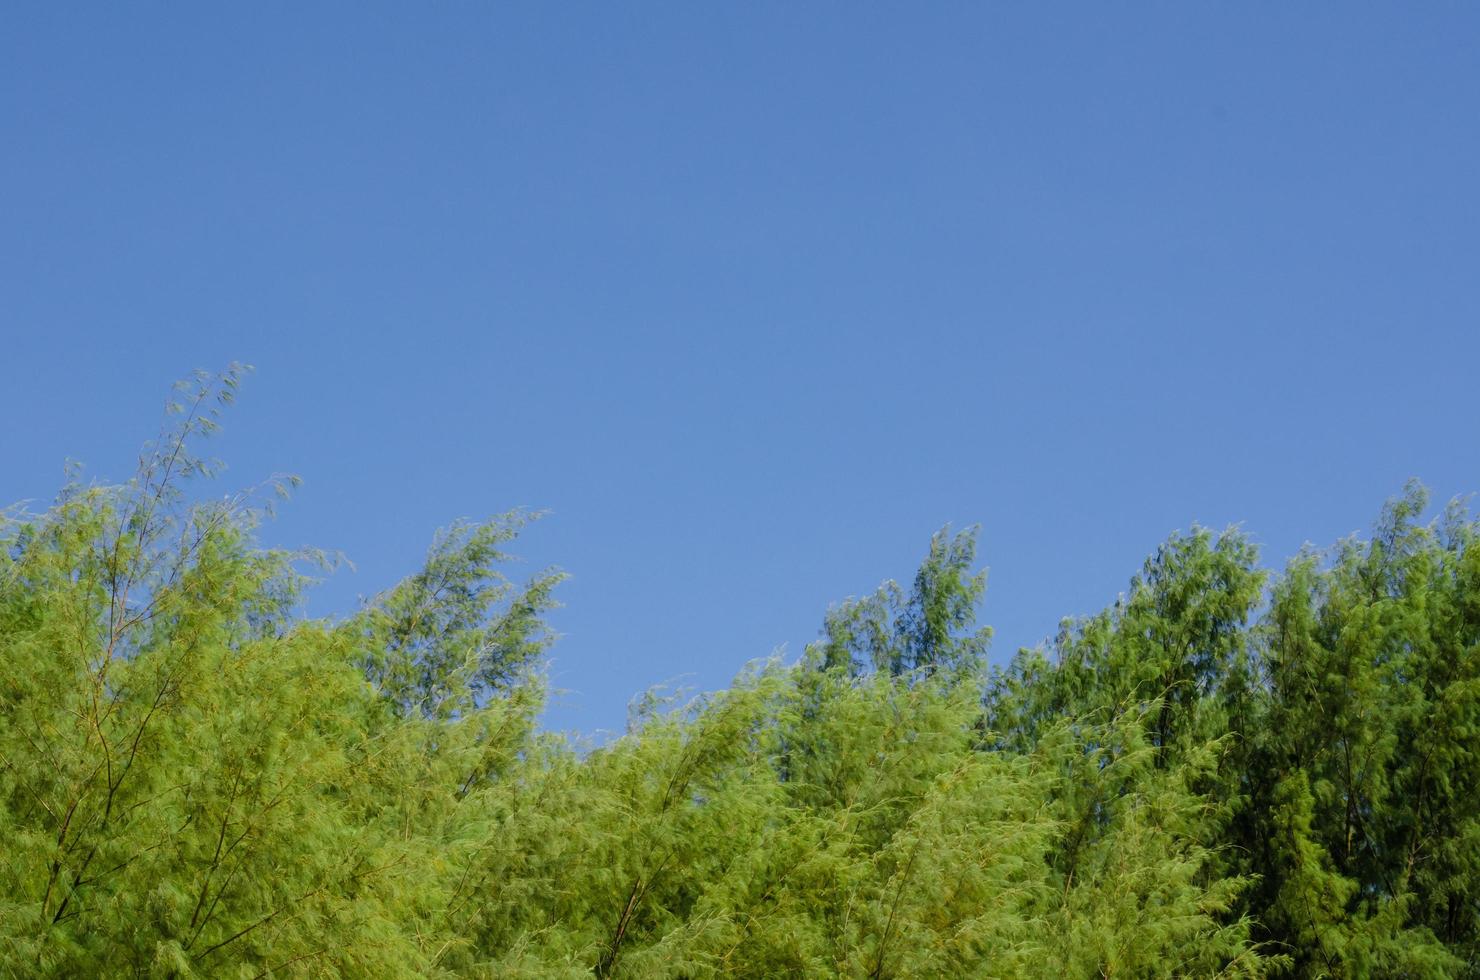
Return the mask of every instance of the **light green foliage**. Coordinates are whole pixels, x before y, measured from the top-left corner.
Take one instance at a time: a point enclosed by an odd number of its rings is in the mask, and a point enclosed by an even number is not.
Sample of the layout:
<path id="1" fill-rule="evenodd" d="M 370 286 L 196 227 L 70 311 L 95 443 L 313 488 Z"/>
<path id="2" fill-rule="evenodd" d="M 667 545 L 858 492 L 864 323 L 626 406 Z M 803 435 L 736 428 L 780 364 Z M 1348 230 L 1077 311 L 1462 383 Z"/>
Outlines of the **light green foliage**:
<path id="1" fill-rule="evenodd" d="M 976 609 L 986 588 L 986 573 L 970 571 L 975 561 L 976 527 L 950 537 L 944 530 L 933 536 L 929 550 L 907 596 L 894 581 L 885 583 L 874 595 L 848 601 L 828 612 L 824 626 L 824 639 L 808 652 L 823 667 L 847 667 L 855 672 L 874 670 L 899 675 L 914 671 L 928 673 L 938 670 L 974 670 L 981 665 L 991 633 L 990 627 L 975 627 Z"/>
<path id="2" fill-rule="evenodd" d="M 531 516 L 518 512 L 438 534 L 423 568 L 342 620 L 308 620 L 298 611 L 304 556 L 257 549 L 253 528 L 269 502 L 254 493 L 199 503 L 181 482 L 214 470 L 190 450 L 238 385 L 235 371 L 185 385 L 176 425 L 144 451 L 137 478 L 120 488 L 69 484 L 49 511 L 0 516 L 0 976 L 329 977 L 1472 977 L 1480 975 L 1480 567 L 1475 523 L 1457 506 L 1428 526 L 1417 487 L 1389 506 L 1372 541 L 1299 556 L 1269 589 L 1246 537 L 1197 529 L 1163 544 L 1111 609 L 1063 628 L 1051 651 L 1025 651 L 988 678 L 975 531 L 936 535 L 908 592 L 892 584 L 828 612 L 821 637 L 796 663 L 757 662 L 724 690 L 679 703 L 651 694 L 638 702 L 627 734 L 595 747 L 538 731 L 542 659 L 559 572 L 508 579 L 509 549 Z"/>
<path id="3" fill-rule="evenodd" d="M 423 569 L 382 595 L 354 621 L 364 634 L 361 663 L 366 676 L 398 713 L 445 719 L 456 717 L 515 685 L 538 661 L 549 640 L 541 616 L 556 605 L 552 593 L 564 576 L 546 570 L 521 588 L 508 581 L 496 567 L 510 558 L 500 549 L 515 538 L 531 517 L 515 511 L 483 524 L 460 523 L 437 534 Z"/>

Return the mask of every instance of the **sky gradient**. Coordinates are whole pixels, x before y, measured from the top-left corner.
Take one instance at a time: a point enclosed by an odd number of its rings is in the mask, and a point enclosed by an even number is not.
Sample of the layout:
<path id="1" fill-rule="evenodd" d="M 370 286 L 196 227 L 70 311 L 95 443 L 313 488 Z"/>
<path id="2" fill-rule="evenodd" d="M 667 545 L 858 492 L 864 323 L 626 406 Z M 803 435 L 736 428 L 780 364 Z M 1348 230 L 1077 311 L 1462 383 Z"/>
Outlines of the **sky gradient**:
<path id="1" fill-rule="evenodd" d="M 555 563 L 571 573 L 555 623 L 553 728 L 619 729 L 628 698 L 654 682 L 721 687 L 745 661 L 812 640 L 829 603 L 911 573 L 937 527 L 979 523 L 997 658 L 1114 599 L 1147 553 L 1173 529 L 1243 523 L 1276 566 L 1307 540 L 1323 545 L 1365 527 L 1411 475 L 1442 499 L 1480 489 L 1480 6 L 1458 4 L 1194 5 L 489 4 L 212 6 L 12 4 L 0 32 L 0 501 L 50 499 L 71 456 L 99 479 L 124 479 L 175 378 L 237 359 L 257 366 L 213 451 L 229 462 L 228 487 L 287 470 L 306 481 L 264 540 L 342 550 L 356 563 L 317 590 L 313 613 L 344 611 L 415 569 L 436 527 L 522 505 L 551 510 L 518 548 L 532 568 Z"/>

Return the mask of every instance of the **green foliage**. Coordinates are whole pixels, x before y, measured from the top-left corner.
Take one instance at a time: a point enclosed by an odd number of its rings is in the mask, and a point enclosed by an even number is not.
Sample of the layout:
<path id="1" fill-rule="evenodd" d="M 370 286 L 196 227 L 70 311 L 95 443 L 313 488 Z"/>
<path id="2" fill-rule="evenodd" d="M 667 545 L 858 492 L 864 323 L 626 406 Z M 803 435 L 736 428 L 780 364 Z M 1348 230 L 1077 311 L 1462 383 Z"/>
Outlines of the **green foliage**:
<path id="1" fill-rule="evenodd" d="M 550 640 L 541 617 L 556 605 L 552 594 L 564 575 L 546 570 L 521 587 L 504 578 L 497 566 L 511 557 L 499 549 L 515 539 L 531 516 L 515 511 L 483 524 L 459 523 L 437 534 L 422 570 L 392 588 L 358 616 L 354 624 L 364 633 L 360 665 L 366 676 L 398 714 L 419 714 L 427 718 L 452 719 L 513 687 L 536 663 Z"/>
<path id="2" fill-rule="evenodd" d="M 828 612 L 821 637 L 797 663 L 757 662 L 726 689 L 679 705 L 652 694 L 638 703 L 629 732 L 605 745 L 581 746 L 536 727 L 557 571 L 508 579 L 509 549 L 532 515 L 517 512 L 439 533 L 421 570 L 339 621 L 302 617 L 303 556 L 256 548 L 253 529 L 270 501 L 256 493 L 198 502 L 183 482 L 214 470 L 191 452 L 237 387 L 236 370 L 186 385 L 174 425 L 144 451 L 136 478 L 119 488 L 70 483 L 45 513 L 6 512 L 0 525 L 0 976 L 943 977 L 1478 977 L 1480 967 L 1480 527 L 1456 504 L 1430 525 L 1417 485 L 1387 507 L 1372 539 L 1300 555 L 1270 584 L 1245 536 L 1197 529 L 1166 541 L 1105 613 L 1065 625 L 1051 648 L 1025 651 L 987 677 L 974 532 L 936 534 L 908 593 L 893 584 Z"/>
<path id="3" fill-rule="evenodd" d="M 1476 527 L 1455 504 L 1439 524 L 1418 524 L 1428 498 L 1416 483 L 1386 508 L 1371 542 L 1345 541 L 1325 564 L 1315 553 L 1297 557 L 1273 592 L 1263 659 L 1268 675 L 1264 726 L 1254 745 L 1270 819 L 1250 821 L 1250 847 L 1267 838 L 1267 921 L 1283 924 L 1301 958 L 1337 975 L 1475 976 L 1480 970 L 1480 649 Z"/>
<path id="4" fill-rule="evenodd" d="M 810 648 L 808 657 L 824 668 L 846 667 L 856 673 L 877 670 L 898 676 L 910 672 L 929 673 L 938 670 L 975 670 L 983 664 L 991 628 L 975 626 L 976 609 L 986 589 L 986 572 L 971 572 L 975 559 L 977 527 L 950 536 L 944 529 L 932 537 L 930 547 L 907 596 L 894 581 L 887 582 L 869 597 L 849 600 L 828 612 L 824 625 L 824 640 Z"/>
<path id="5" fill-rule="evenodd" d="M 1476 523 L 1457 502 L 1432 524 L 1420 524 L 1428 496 L 1416 483 L 1386 507 L 1371 541 L 1348 540 L 1329 553 L 1303 552 L 1266 591 L 1248 542 L 1234 532 L 1176 536 L 1157 552 L 1125 598 L 1100 616 L 1064 626 L 1052 656 L 1025 650 L 990 683 L 985 708 L 995 748 L 1024 751 L 1064 718 L 1118 717 L 1137 710 L 1155 715 L 1148 730 L 1159 768 L 1178 771 L 1212 805 L 1196 835 L 1217 847 L 1212 869 L 1247 883 L 1226 914 L 1249 918 L 1251 937 L 1290 975 L 1480 977 L 1480 581 Z"/>

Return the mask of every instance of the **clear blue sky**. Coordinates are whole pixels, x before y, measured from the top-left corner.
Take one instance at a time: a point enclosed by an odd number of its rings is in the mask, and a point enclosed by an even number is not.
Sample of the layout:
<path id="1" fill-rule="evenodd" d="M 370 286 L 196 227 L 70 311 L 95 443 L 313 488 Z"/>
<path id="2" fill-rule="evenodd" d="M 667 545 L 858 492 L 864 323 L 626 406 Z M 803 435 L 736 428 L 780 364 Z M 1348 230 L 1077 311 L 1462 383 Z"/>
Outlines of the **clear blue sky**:
<path id="1" fill-rule="evenodd" d="M 531 564 L 557 563 L 573 574 L 556 619 L 554 727 L 618 728 L 629 697 L 654 681 L 720 687 L 746 660 L 811 640 L 828 603 L 911 572 L 936 527 L 980 522 L 998 658 L 1111 601 L 1150 550 L 1174 528 L 1244 522 L 1272 560 L 1367 527 L 1385 498 L 1418 475 L 1442 498 L 1480 489 L 1480 6 L 1401 4 L 625 4 L 9 4 L 0 27 L 0 500 L 49 499 L 70 455 L 100 478 L 124 478 L 175 377 L 238 359 L 257 365 L 218 445 L 234 484 L 286 469 L 307 481 L 266 539 L 342 549 L 358 564 L 321 588 L 314 611 L 343 610 L 414 569 L 436 526 L 521 505 L 552 509 L 521 547 Z"/>

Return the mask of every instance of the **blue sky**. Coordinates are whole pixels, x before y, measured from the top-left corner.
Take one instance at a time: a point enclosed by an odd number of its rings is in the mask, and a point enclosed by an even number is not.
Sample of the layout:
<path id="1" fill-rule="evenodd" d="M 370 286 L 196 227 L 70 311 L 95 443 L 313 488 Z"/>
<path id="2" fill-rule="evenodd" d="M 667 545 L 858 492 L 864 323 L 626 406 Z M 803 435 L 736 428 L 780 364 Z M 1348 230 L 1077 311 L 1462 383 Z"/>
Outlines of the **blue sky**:
<path id="1" fill-rule="evenodd" d="M 100 478 L 124 478 L 175 377 L 237 359 L 257 365 L 216 446 L 233 485 L 292 470 L 306 485 L 265 536 L 270 543 L 340 548 L 357 564 L 320 588 L 313 611 L 345 610 L 415 568 L 435 527 L 524 505 L 553 511 L 522 542 L 528 563 L 568 569 L 548 724 L 586 730 L 620 727 L 628 698 L 653 682 L 719 687 L 747 660 L 812 639 L 828 603 L 910 574 L 936 527 L 979 523 L 998 658 L 1111 601 L 1148 552 L 1174 528 L 1242 522 L 1276 565 L 1308 539 L 1323 544 L 1364 527 L 1410 475 L 1443 498 L 1480 489 L 1476 383 L 1480 329 L 1480 9 L 1472 5 L 448 4 L 10 5 L 0 35 L 0 500 L 48 499 L 71 456 Z"/>

